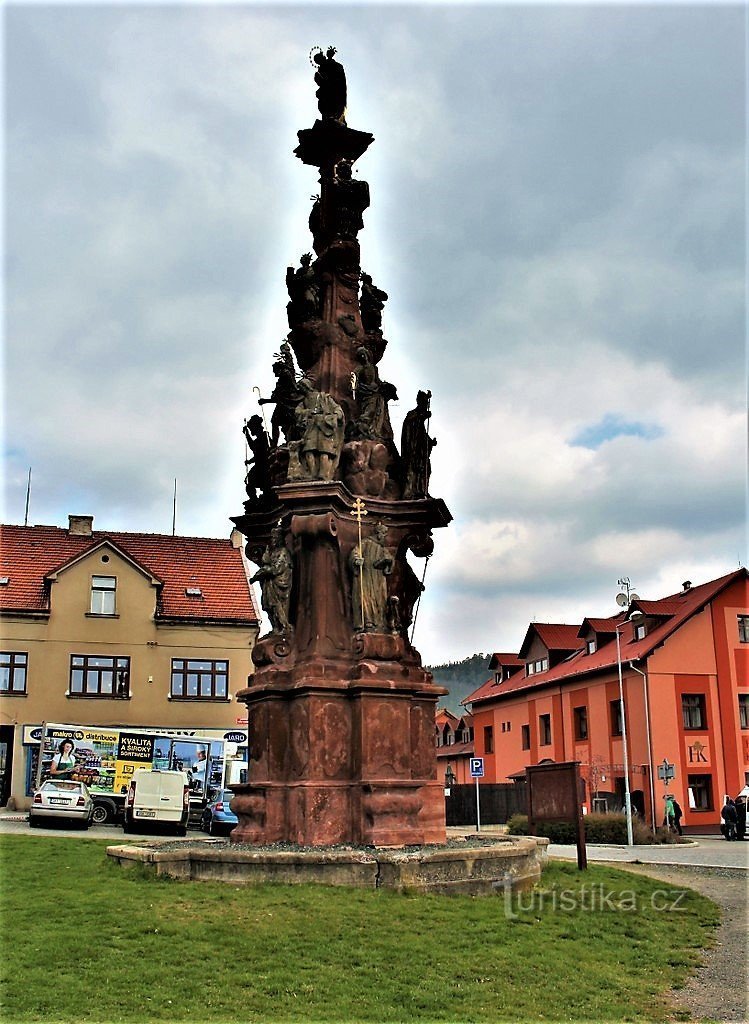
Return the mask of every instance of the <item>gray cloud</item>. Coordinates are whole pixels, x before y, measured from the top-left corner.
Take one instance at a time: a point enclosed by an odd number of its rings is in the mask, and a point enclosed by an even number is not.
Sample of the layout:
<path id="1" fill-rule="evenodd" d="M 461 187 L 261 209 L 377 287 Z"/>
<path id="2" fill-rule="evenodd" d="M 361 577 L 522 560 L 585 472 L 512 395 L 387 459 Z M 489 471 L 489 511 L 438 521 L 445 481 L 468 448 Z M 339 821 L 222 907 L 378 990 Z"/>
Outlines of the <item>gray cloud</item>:
<path id="1" fill-rule="evenodd" d="M 307 53 L 314 44 L 337 44 L 349 77 L 349 123 L 374 133 L 377 141 L 360 165 L 374 197 L 362 238 L 363 264 L 391 296 L 384 323 L 391 343 L 381 369 L 402 394 L 392 416 L 397 429 L 419 386 L 434 391 L 434 494 L 444 494 L 457 520 L 438 540 L 415 638 L 429 661 L 518 643 L 529 618 L 605 612 L 612 581 L 624 572 L 653 589 L 729 570 L 743 544 L 743 438 L 744 196 L 743 13 L 732 7 L 354 7 L 12 7 L 7 14 L 7 175 L 6 518 L 22 518 L 26 469 L 34 466 L 33 521 L 62 523 L 68 512 L 94 512 L 101 527 L 169 530 L 172 480 L 180 478 L 180 530 L 220 536 L 243 502 L 241 419 L 254 410 L 251 387 L 270 388 L 272 354 L 285 330 L 285 267 L 310 246 L 306 220 L 316 175 L 291 157 L 296 136 L 317 114 Z M 653 426 L 650 437 L 620 436 L 587 450 L 573 443 L 582 432 L 612 416 Z"/>

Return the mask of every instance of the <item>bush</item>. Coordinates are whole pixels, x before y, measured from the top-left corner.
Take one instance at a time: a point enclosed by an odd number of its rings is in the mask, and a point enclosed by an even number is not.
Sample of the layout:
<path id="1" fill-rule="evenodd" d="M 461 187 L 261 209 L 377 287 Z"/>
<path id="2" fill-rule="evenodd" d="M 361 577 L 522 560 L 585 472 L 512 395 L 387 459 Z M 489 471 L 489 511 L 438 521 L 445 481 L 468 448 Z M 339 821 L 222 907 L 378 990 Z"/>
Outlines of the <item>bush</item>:
<path id="1" fill-rule="evenodd" d="M 511 835 L 528 835 L 528 820 L 527 815 L 519 814 L 514 814 L 507 820 L 507 832 Z"/>
<path id="2" fill-rule="evenodd" d="M 596 813 L 585 815 L 584 820 L 586 842 L 593 844 L 626 844 L 627 840 L 626 818 L 624 814 L 604 814 Z M 576 829 L 573 823 L 548 823 L 537 825 L 537 834 L 549 838 L 551 842 L 559 844 L 572 844 L 576 842 Z M 516 814 L 507 821 L 508 833 L 512 835 L 528 835 L 528 819 L 526 815 Z M 636 829 L 635 842 L 653 842 L 651 833 L 643 823 L 635 821 Z"/>

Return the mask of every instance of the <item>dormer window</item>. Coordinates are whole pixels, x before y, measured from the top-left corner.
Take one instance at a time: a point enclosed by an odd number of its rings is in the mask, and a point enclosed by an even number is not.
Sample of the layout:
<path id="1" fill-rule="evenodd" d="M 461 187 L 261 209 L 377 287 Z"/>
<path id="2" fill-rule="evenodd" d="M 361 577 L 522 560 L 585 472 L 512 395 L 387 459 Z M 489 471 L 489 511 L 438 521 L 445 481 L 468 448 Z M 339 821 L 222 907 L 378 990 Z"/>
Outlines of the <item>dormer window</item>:
<path id="1" fill-rule="evenodd" d="M 106 576 L 92 576 L 90 612 L 94 615 L 114 615 L 116 606 L 115 600 L 116 596 L 116 577 Z"/>
<path id="2" fill-rule="evenodd" d="M 495 672 L 495 685 L 501 683 L 502 679 L 502 674 L 501 670 L 497 672 Z"/>
<path id="3" fill-rule="evenodd" d="M 547 671 L 549 667 L 548 657 L 542 659 L 538 659 L 532 662 L 528 662 L 526 665 L 526 675 L 528 676 Z"/>
<path id="4" fill-rule="evenodd" d="M 597 648 L 597 643 L 595 639 L 591 639 L 587 641 L 586 647 L 588 656 L 596 652 Z"/>
<path id="5" fill-rule="evenodd" d="M 643 622 L 635 625 L 634 630 L 634 640 L 641 640 L 645 638 L 647 630 L 646 631 L 646 626 Z"/>

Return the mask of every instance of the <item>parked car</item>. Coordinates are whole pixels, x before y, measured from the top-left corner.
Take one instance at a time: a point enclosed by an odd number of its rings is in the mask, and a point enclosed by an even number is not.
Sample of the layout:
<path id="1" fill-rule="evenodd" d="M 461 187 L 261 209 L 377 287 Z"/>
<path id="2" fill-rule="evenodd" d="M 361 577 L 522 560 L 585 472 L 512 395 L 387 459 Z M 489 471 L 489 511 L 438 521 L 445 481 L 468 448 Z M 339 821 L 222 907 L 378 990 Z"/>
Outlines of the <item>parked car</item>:
<path id="1" fill-rule="evenodd" d="M 138 768 L 133 774 L 126 797 L 123 825 L 124 832 L 131 833 L 147 828 L 157 830 L 167 827 L 174 830 L 179 837 L 186 834 L 189 811 L 189 778 L 185 771 Z"/>
<path id="2" fill-rule="evenodd" d="M 230 802 L 233 796 L 232 790 L 226 789 L 217 794 L 206 806 L 201 816 L 201 829 L 213 836 L 219 834 L 228 834 L 238 823 L 238 817 L 230 810 Z"/>
<path id="3" fill-rule="evenodd" d="M 94 810 L 94 802 L 85 784 L 78 781 L 50 779 L 44 782 L 39 789 L 35 791 L 29 814 L 29 827 L 39 827 L 44 821 L 50 819 L 65 820 L 87 830 L 91 824 Z"/>

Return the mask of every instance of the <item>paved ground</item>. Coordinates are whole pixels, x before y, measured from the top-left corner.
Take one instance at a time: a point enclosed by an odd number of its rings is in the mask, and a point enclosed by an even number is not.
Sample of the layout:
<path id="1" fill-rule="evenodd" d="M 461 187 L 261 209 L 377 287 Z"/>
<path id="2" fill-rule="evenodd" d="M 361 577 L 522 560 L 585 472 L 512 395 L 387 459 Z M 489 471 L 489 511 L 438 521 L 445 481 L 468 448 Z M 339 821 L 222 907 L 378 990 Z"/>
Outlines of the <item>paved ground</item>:
<path id="1" fill-rule="evenodd" d="M 689 837 L 695 845 L 675 845 L 623 847 L 587 846 L 588 861 L 624 862 L 662 865 L 671 864 L 687 866 L 749 869 L 749 840 L 727 842 L 720 836 Z M 549 855 L 565 859 L 576 859 L 576 848 L 572 845 L 549 844 Z"/>
<path id="2" fill-rule="evenodd" d="M 39 828 L 31 829 L 28 824 L 27 815 L 21 812 L 5 812 L 0 814 L 0 834 L 25 834 L 43 837 L 48 836 L 116 840 L 129 841 L 135 837 L 125 834 L 121 826 L 113 825 L 103 826 L 95 825 L 86 830 L 65 828 L 57 824 L 49 824 Z M 190 828 L 186 839 L 191 840 L 206 835 L 198 829 L 194 831 Z M 172 834 L 165 833 L 161 835 L 157 833 L 153 833 L 154 838 L 162 838 L 174 841 L 177 837 Z"/>

